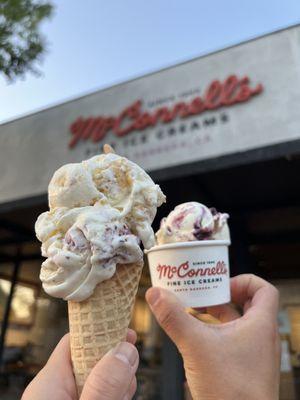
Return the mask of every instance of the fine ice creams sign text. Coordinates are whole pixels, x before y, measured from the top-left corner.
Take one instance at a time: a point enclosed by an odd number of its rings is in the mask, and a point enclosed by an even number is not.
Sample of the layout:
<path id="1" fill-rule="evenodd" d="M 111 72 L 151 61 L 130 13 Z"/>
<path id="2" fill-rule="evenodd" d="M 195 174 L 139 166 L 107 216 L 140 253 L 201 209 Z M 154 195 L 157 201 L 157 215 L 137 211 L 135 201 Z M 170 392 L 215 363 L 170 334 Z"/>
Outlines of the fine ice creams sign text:
<path id="1" fill-rule="evenodd" d="M 81 140 L 90 140 L 95 143 L 104 139 L 108 132 L 112 131 L 117 137 L 122 137 L 134 131 L 141 131 L 159 124 L 167 124 L 172 122 L 176 119 L 185 119 L 189 117 L 196 116 L 210 110 L 215 110 L 222 107 L 227 107 L 250 100 L 254 96 L 263 92 L 263 86 L 259 83 L 253 88 L 250 87 L 250 81 L 249 77 L 238 78 L 236 75 L 230 75 L 222 82 L 218 80 L 212 81 L 208 86 L 203 96 L 194 97 L 191 101 L 187 102 L 182 101 L 174 104 L 170 107 L 160 107 L 154 110 L 146 111 L 142 110 L 142 100 L 138 100 L 124 109 L 118 116 L 98 116 L 85 118 L 81 117 L 71 124 L 70 129 L 72 137 L 68 147 L 73 148 Z"/>

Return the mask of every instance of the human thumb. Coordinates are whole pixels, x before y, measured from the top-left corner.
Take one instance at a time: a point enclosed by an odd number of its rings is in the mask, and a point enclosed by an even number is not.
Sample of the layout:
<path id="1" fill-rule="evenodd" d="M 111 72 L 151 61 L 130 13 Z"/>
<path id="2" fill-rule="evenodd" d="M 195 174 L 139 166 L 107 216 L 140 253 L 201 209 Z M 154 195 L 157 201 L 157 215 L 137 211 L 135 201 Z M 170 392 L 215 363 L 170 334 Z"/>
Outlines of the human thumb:
<path id="1" fill-rule="evenodd" d="M 136 390 L 136 382 L 135 373 L 137 369 L 139 360 L 137 349 L 130 343 L 126 342 L 122 342 L 106 354 L 95 366 L 88 377 L 85 383 L 80 400 L 97 400 L 101 399 L 110 400 L 130 400 L 133 396 Z"/>
<path id="2" fill-rule="evenodd" d="M 196 330 L 198 330 L 200 322 L 186 312 L 185 311 L 183 306 L 174 294 L 169 291 L 157 287 L 153 287 L 148 290 L 146 294 L 146 299 L 159 324 L 173 341 L 181 352 L 191 340 L 193 340 Z"/>

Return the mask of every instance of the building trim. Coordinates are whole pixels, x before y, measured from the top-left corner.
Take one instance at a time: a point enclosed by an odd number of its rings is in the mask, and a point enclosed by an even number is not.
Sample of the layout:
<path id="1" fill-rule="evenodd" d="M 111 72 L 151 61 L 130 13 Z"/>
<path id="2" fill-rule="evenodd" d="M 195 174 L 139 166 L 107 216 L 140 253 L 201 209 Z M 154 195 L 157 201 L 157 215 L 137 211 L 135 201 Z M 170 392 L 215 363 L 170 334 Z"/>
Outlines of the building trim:
<path id="1" fill-rule="evenodd" d="M 157 170 L 148 172 L 152 179 L 159 183 L 159 182 L 171 179 L 187 176 L 206 173 L 254 163 L 268 161 L 284 157 L 288 159 L 300 155 L 300 139 L 272 145 L 250 150 L 208 159 Z M 47 193 L 6 202 L 0 204 L 0 213 L 5 213 L 17 208 L 25 208 L 42 204 L 47 202 Z"/>
<path id="2" fill-rule="evenodd" d="M 283 157 L 290 158 L 300 153 L 300 139 L 262 147 L 250 150 L 208 159 L 166 168 L 150 172 L 152 178 L 157 181 L 163 181 L 169 179 L 181 177 L 188 175 L 192 175 L 214 171 L 252 163 L 270 160 Z"/>

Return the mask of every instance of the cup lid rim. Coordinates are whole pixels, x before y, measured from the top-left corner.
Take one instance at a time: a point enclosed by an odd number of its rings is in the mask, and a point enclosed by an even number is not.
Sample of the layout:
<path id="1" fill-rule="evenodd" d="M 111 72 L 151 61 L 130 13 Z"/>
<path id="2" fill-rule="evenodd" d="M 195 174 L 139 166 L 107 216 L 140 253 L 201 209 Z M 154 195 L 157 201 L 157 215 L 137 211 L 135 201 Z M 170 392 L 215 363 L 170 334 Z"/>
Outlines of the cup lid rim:
<path id="1" fill-rule="evenodd" d="M 156 251 L 167 249 L 178 248 L 196 247 L 211 246 L 217 246 L 224 245 L 228 246 L 231 244 L 230 240 L 226 239 L 227 240 L 202 240 L 187 242 L 181 242 L 171 243 L 160 245 L 156 245 L 150 248 L 151 249 L 146 249 L 144 250 L 145 254 L 147 254 L 151 252 Z"/>

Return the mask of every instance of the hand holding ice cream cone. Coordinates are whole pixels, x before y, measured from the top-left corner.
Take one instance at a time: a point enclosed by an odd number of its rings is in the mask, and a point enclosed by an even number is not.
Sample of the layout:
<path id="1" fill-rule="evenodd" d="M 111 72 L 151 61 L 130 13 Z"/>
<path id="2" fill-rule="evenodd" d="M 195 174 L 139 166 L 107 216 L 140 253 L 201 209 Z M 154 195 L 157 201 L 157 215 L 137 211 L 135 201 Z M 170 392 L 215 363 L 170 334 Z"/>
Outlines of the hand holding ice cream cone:
<path id="1" fill-rule="evenodd" d="M 79 400 L 98 400 L 102 398 L 119 399 L 127 398 L 131 399 L 135 393 L 137 384 L 135 374 L 138 366 L 139 356 L 135 346 L 136 336 L 135 331 L 129 330 L 127 332 L 126 342 L 120 343 L 110 351 L 95 365 L 86 381 L 81 395 Z M 72 368 L 72 364 L 70 350 L 70 339 L 69 335 L 65 335 L 57 345 L 45 366 L 30 383 L 23 394 L 22 400 L 67 400 L 78 400 L 77 390 Z"/>
<path id="2" fill-rule="evenodd" d="M 56 171 L 49 185 L 49 211 L 40 215 L 36 223 L 37 238 L 42 242 L 42 255 L 48 258 L 42 264 L 40 276 L 45 291 L 52 296 L 60 297 L 68 301 L 71 350 L 73 365 L 79 393 L 89 373 L 98 360 L 110 349 L 125 338 L 131 315 L 143 263 L 143 254 L 140 247 L 141 241 L 146 249 L 154 245 L 154 235 L 151 225 L 158 207 L 166 200 L 160 189 L 140 167 L 123 157 L 117 156 L 109 145 L 104 145 L 104 154 L 79 163 L 65 165 Z"/>

